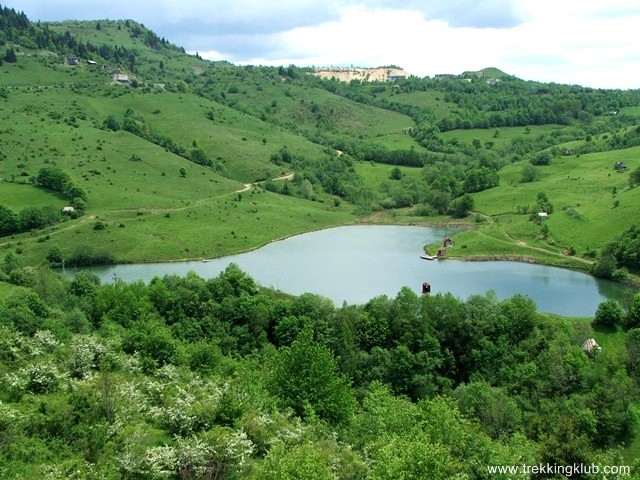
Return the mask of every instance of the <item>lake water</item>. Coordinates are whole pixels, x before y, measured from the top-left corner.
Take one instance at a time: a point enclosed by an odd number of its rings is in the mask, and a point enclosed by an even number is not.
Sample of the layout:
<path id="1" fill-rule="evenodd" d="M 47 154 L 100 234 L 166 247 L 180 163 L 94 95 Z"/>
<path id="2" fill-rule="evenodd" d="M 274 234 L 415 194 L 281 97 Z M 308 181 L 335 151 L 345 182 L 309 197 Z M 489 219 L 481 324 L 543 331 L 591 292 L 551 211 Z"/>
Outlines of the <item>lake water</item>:
<path id="1" fill-rule="evenodd" d="M 626 288 L 616 283 L 596 279 L 586 274 L 570 270 L 531 264 L 501 261 L 489 262 L 469 262 L 450 260 L 428 261 L 419 258 L 424 245 L 441 241 L 444 235 L 454 233 L 450 230 L 424 227 L 390 226 L 349 226 L 328 229 L 296 236 L 269 244 L 251 252 L 214 259 L 208 262 L 195 261 L 154 264 L 135 264 L 92 268 L 104 283 L 119 279 L 130 281 L 138 280 L 149 281 L 155 276 L 170 274 L 183 274 L 192 270 L 205 279 L 216 276 L 233 262 L 263 286 L 278 289 L 295 295 L 311 292 L 330 298 L 339 306 L 346 302 L 350 304 L 362 304 L 379 295 L 395 296 L 402 287 L 406 286 L 419 293 L 423 282 L 428 281 L 432 286 L 432 294 L 449 292 L 462 299 L 474 294 L 484 294 L 491 289 L 501 300 L 518 293 L 528 295 L 537 303 L 538 310 L 568 316 L 592 317 L 600 302 L 608 298 L 621 299 Z"/>

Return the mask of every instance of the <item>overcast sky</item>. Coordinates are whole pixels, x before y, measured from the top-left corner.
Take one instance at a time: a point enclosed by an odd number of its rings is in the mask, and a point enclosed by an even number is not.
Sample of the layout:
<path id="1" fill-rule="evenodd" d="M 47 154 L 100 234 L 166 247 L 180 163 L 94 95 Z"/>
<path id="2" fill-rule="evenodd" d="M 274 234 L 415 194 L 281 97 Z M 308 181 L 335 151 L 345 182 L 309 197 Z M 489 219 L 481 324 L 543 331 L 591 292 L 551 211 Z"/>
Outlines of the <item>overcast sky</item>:
<path id="1" fill-rule="evenodd" d="M 152 2 L 127 0 L 15 0 L 4 5 L 26 13 L 31 20 L 50 21 L 68 19 L 134 19 L 173 43 L 213 60 L 227 60 L 236 64 L 319 66 L 346 66 L 373 67 L 395 63 L 416 76 L 432 76 L 439 73 L 457 74 L 486 67 L 498 67 L 507 73 L 525 79 L 608 88 L 640 88 L 640 0 L 277 0 L 156 0 Z"/>

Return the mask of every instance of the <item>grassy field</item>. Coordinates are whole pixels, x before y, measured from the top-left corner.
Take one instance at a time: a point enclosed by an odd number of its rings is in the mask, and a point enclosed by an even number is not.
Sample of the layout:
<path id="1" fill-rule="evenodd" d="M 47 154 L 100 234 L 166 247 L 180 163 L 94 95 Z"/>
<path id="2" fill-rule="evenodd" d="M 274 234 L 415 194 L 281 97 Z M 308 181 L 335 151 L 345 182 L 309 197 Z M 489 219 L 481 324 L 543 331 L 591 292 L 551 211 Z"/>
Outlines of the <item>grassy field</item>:
<path id="1" fill-rule="evenodd" d="M 297 155 L 323 155 L 322 147 L 292 133 L 223 105 L 191 95 L 167 92 L 161 90 L 135 91 L 122 85 L 114 85 L 102 78 L 99 83 L 68 86 L 58 82 L 45 87 L 23 87 L 11 89 L 8 100 L 0 101 L 0 126 L 6 134 L 1 141 L 5 155 L 0 164 L 0 196 L 2 204 L 17 211 L 27 206 L 63 206 L 69 202 L 58 195 L 32 186 L 31 180 L 43 166 L 56 164 L 88 192 L 87 211 L 84 216 L 37 232 L 29 232 L 2 239 L 0 246 L 6 251 L 18 248 L 25 263 L 39 263 L 54 245 L 69 257 L 78 246 L 89 246 L 96 251 L 108 251 L 120 262 L 212 257 L 255 248 L 271 240 L 306 231 L 350 222 L 355 218 L 348 203 L 337 207 L 323 195 L 316 202 L 268 193 L 257 187 L 238 195 L 245 183 L 282 174 L 283 170 L 270 162 L 270 155 L 285 146 Z M 200 166 L 128 132 L 103 130 L 102 125 L 108 114 L 122 119 L 126 108 L 132 108 L 152 130 L 166 135 L 187 148 L 200 147 L 211 158 L 224 166 L 227 178 L 206 167 Z M 62 78 L 81 69 L 61 71 L 70 67 L 60 66 Z M 33 59 L 25 68 L 38 68 L 39 60 Z M 207 118 L 207 111 L 214 111 L 213 120 Z M 107 228 L 96 229 L 97 221 Z M 13 78 L 12 72 L 3 78 Z"/>
<path id="2" fill-rule="evenodd" d="M 46 229 L 35 236 L 29 233 L 15 236 L 12 240 L 12 246 L 21 243 L 24 261 L 35 261 L 44 257 L 51 247 L 56 246 L 66 255 L 71 255 L 78 246 L 90 246 L 95 252 L 105 251 L 110 252 L 118 262 L 137 262 L 216 257 L 252 249 L 265 244 L 272 240 L 307 231 L 348 223 L 353 219 L 349 205 L 337 206 L 277 195 L 257 187 L 243 193 L 240 202 L 237 194 L 231 193 L 186 202 L 180 207 L 140 209 L 112 209 L 94 218 L 87 216 Z M 105 229 L 95 229 L 98 222 L 104 224 Z"/>
<path id="3" fill-rule="evenodd" d="M 514 139 L 531 140 L 541 135 L 549 134 L 555 131 L 567 129 L 566 127 L 555 125 L 547 125 L 535 126 L 527 127 L 502 127 L 494 129 L 479 129 L 457 130 L 442 132 L 442 136 L 447 142 L 456 139 L 461 143 L 465 143 L 470 144 L 476 139 L 480 141 L 483 147 L 486 147 L 488 141 L 492 144 L 491 148 L 502 149 L 509 147 Z"/>
<path id="4" fill-rule="evenodd" d="M 396 93 L 392 91 L 381 94 L 381 98 L 386 98 L 388 101 L 431 109 L 437 117 L 446 117 L 453 113 L 457 108 L 457 105 L 443 101 L 443 94 L 433 91 L 423 91 L 407 93 Z"/>
<path id="5" fill-rule="evenodd" d="M 404 177 L 419 179 L 422 174 L 422 168 L 405 167 L 403 166 L 396 167 L 389 165 L 377 164 L 370 162 L 358 162 L 355 166 L 356 171 L 365 181 L 367 185 L 370 185 L 377 190 L 384 184 L 394 183 L 391 179 L 391 172 L 394 168 L 398 168 L 402 173 Z"/>
<path id="6" fill-rule="evenodd" d="M 474 195 L 475 209 L 483 215 L 479 220 L 478 229 L 459 234 L 458 243 L 466 245 L 466 249 L 456 249 L 451 255 L 528 255 L 551 262 L 587 268 L 589 263 L 572 260 L 567 254 L 572 247 L 579 256 L 590 250 L 598 250 L 605 244 L 613 239 L 614 232 L 622 232 L 629 224 L 629 220 L 640 218 L 640 189 L 628 187 L 628 172 L 618 173 L 612 169 L 616 161 L 625 161 L 631 168 L 635 168 L 640 148 L 627 149 L 586 155 L 554 158 L 550 166 L 539 167 L 541 181 L 520 184 L 521 170 L 526 164 L 521 162 L 505 167 L 500 174 L 500 186 Z M 544 192 L 554 207 L 554 211 L 545 222 L 548 228 L 547 237 L 543 235 L 541 226 L 530 220 L 530 215 L 519 213 L 525 205 L 532 211 L 538 192 Z M 552 252 L 548 256 L 535 248 Z"/>

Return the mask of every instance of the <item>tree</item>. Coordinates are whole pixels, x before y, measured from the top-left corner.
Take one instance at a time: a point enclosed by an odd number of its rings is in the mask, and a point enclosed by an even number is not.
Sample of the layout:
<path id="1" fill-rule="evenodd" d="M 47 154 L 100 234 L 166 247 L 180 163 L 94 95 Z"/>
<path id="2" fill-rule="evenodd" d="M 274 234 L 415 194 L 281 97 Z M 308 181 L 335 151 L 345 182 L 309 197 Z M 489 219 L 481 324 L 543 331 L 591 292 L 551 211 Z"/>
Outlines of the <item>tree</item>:
<path id="1" fill-rule="evenodd" d="M 626 320 L 626 324 L 628 328 L 640 328 L 640 292 L 634 295 L 631 306 L 629 309 L 628 315 Z"/>
<path id="2" fill-rule="evenodd" d="M 20 229 L 24 231 L 42 228 L 42 227 L 46 226 L 47 222 L 45 216 L 43 212 L 40 208 L 34 207 L 27 207 L 20 212 L 18 216 L 18 222 Z"/>
<path id="3" fill-rule="evenodd" d="M 0 236 L 9 235 L 18 232 L 18 218 L 16 214 L 12 210 L 7 207 L 0 205 Z"/>
<path id="4" fill-rule="evenodd" d="M 391 171 L 390 178 L 393 180 L 401 180 L 403 176 L 403 174 L 399 167 L 394 167 Z"/>
<path id="5" fill-rule="evenodd" d="M 466 194 L 461 197 L 453 201 L 453 216 L 457 218 L 463 218 L 469 215 L 474 206 L 473 198 L 470 195 Z"/>
<path id="6" fill-rule="evenodd" d="M 532 165 L 527 165 L 522 168 L 521 173 L 521 178 L 520 183 L 529 183 L 537 181 L 539 178 L 539 173 L 537 169 Z"/>
<path id="7" fill-rule="evenodd" d="M 612 278 L 613 273 L 617 267 L 617 262 L 615 257 L 610 251 L 605 249 L 602 254 L 600 259 L 597 263 L 592 266 L 591 271 L 594 276 L 601 278 Z"/>
<path id="8" fill-rule="evenodd" d="M 536 204 L 538 212 L 542 212 L 553 213 L 553 206 L 549 200 L 545 192 L 538 192 L 536 200 Z"/>
<path id="9" fill-rule="evenodd" d="M 119 122 L 113 115 L 109 115 L 105 121 L 104 126 L 108 129 L 113 131 L 117 131 L 120 130 L 121 126 Z"/>
<path id="10" fill-rule="evenodd" d="M 640 329 L 636 328 L 631 328 L 627 333 L 626 345 L 627 349 L 628 357 L 628 368 L 631 373 L 635 373 L 637 378 L 637 375 L 640 371 L 637 370 L 640 365 Z"/>
<path id="11" fill-rule="evenodd" d="M 187 171 L 186 173 L 186 169 L 183 167 L 182 166 L 179 170 L 180 175 L 182 178 L 186 177 Z"/>
<path id="12" fill-rule="evenodd" d="M 303 417 L 316 415 L 320 418 L 334 424 L 344 423 L 351 417 L 356 405 L 354 396 L 346 378 L 338 370 L 337 363 L 330 350 L 326 347 L 313 340 L 313 333 L 310 328 L 306 328 L 292 345 L 281 349 L 275 359 L 274 366 L 269 383 L 271 389 L 275 395 L 279 396 L 284 406 L 292 408 L 296 415 Z"/>
<path id="13" fill-rule="evenodd" d="M 5 54 L 4 59 L 7 63 L 16 63 L 17 61 L 17 56 L 15 50 L 12 48 L 8 48 L 10 49 L 7 49 Z"/>
<path id="14" fill-rule="evenodd" d="M 548 165 L 551 163 L 552 158 L 552 154 L 549 150 L 545 150 L 545 151 L 540 152 L 530 159 L 530 163 L 533 165 L 541 166 Z"/>
<path id="15" fill-rule="evenodd" d="M 640 185 L 640 167 L 638 167 L 630 173 L 629 178 L 629 184 L 631 188 L 636 187 L 634 186 Z"/>
<path id="16" fill-rule="evenodd" d="M 51 264 L 56 265 L 58 265 L 62 263 L 64 259 L 63 258 L 62 251 L 57 246 L 53 246 L 49 251 L 46 256 L 46 260 Z"/>
<path id="17" fill-rule="evenodd" d="M 625 314 L 621 306 L 616 300 L 609 299 L 600 303 L 597 308 L 593 322 L 592 322 L 594 326 L 599 326 L 614 327 L 619 324 L 621 324 L 624 319 Z"/>
<path id="18" fill-rule="evenodd" d="M 37 183 L 42 187 L 50 189 L 62 193 L 70 182 L 70 177 L 57 166 L 46 166 L 41 168 L 37 176 Z"/>

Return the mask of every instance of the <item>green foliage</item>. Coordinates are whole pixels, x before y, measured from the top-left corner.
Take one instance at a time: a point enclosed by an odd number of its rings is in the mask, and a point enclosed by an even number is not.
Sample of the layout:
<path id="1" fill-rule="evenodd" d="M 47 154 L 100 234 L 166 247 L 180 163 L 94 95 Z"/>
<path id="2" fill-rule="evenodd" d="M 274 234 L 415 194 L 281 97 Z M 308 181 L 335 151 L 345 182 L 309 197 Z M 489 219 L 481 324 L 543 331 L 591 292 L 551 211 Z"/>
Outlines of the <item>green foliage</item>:
<path id="1" fill-rule="evenodd" d="M 638 167 L 632 171 L 629 175 L 629 185 L 632 189 L 633 188 L 638 185 L 640 185 L 640 167 Z"/>
<path id="2" fill-rule="evenodd" d="M 529 183 L 537 181 L 540 177 L 539 171 L 535 167 L 531 165 L 526 165 L 522 167 L 520 183 Z"/>
<path id="3" fill-rule="evenodd" d="M 8 48 L 3 58 L 3 60 L 7 62 L 8 63 L 16 63 L 17 61 L 17 56 L 15 50 L 12 48 Z"/>
<path id="4" fill-rule="evenodd" d="M 280 350 L 276 358 L 270 380 L 271 390 L 281 398 L 282 403 L 285 407 L 292 408 L 296 415 L 303 417 L 311 417 L 316 416 L 333 424 L 339 424 L 348 422 L 355 408 L 355 400 L 345 377 L 338 372 L 337 365 L 332 353 L 325 347 L 313 340 L 310 329 L 305 329 L 290 347 L 285 347 Z"/>
<path id="5" fill-rule="evenodd" d="M 536 199 L 536 206 L 537 212 L 545 212 L 549 214 L 553 213 L 554 209 L 545 192 L 538 192 Z"/>
<path id="6" fill-rule="evenodd" d="M 626 321 L 628 328 L 640 328 L 640 294 L 636 293 L 633 297 L 631 305 L 629 309 L 628 314 Z"/>
<path id="7" fill-rule="evenodd" d="M 607 249 L 615 258 L 617 267 L 625 267 L 632 270 L 640 270 L 640 224 L 633 224 L 623 232 L 616 239 Z"/>
<path id="8" fill-rule="evenodd" d="M 393 180 L 401 180 L 403 176 L 402 172 L 398 167 L 394 167 L 391 171 L 390 178 Z"/>
<path id="9" fill-rule="evenodd" d="M 500 302 L 491 294 L 462 301 L 450 295 L 418 296 L 409 289 L 400 290 L 396 298 L 378 297 L 364 305 L 338 307 L 310 293 L 294 299 L 256 288 L 255 282 L 233 264 L 217 277 L 206 281 L 194 274 L 157 278 L 147 285 L 140 282 L 101 285 L 93 273 L 79 272 L 72 280 L 18 266 L 27 286 L 5 298 L 0 306 L 0 461 L 16 470 L 63 471 L 72 464 L 75 472 L 89 478 L 97 472 L 120 472 L 121 476 L 164 477 L 192 475 L 245 478 L 485 478 L 487 465 L 579 461 L 609 455 L 620 442 L 633 439 L 632 403 L 637 396 L 638 339 L 634 328 L 621 338 L 629 354 L 619 355 L 608 341 L 597 358 L 588 358 L 581 349 L 583 325 L 538 314 L 532 301 L 520 295 Z"/>
<path id="10" fill-rule="evenodd" d="M 452 211 L 453 216 L 457 218 L 463 218 L 469 215 L 474 206 L 473 198 L 469 195 L 466 194 L 461 197 L 457 199 L 453 202 Z"/>
<path id="11" fill-rule="evenodd" d="M 623 323 L 625 314 L 621 306 L 617 301 L 610 299 L 602 302 L 598 305 L 593 322 L 594 326 L 614 327 Z"/>

